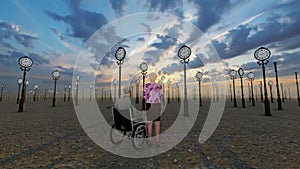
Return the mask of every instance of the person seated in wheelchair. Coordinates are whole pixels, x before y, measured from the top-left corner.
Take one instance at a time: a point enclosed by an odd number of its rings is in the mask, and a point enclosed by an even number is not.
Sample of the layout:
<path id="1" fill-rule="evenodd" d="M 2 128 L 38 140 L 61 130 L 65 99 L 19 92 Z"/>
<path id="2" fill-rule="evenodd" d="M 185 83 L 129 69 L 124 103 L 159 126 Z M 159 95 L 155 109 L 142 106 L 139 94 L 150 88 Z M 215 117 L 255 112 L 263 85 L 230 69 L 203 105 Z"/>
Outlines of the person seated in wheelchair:
<path id="1" fill-rule="evenodd" d="M 124 88 L 123 91 L 123 95 L 121 98 L 117 98 L 115 102 L 115 107 L 113 110 L 114 120 L 116 129 L 120 130 L 131 131 L 133 130 L 133 126 L 135 122 L 136 123 L 143 121 L 147 121 L 144 118 L 145 115 L 140 111 L 138 110 L 133 106 L 132 107 L 131 96 L 131 92 L 128 88 Z"/>

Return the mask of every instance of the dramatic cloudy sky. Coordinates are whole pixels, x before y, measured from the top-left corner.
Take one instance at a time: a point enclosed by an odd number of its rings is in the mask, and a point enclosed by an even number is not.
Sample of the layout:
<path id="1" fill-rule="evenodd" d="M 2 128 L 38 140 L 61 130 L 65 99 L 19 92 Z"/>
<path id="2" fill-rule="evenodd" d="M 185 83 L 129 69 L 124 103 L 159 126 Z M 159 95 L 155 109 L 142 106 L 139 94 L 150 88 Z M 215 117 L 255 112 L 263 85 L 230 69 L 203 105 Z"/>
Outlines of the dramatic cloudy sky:
<path id="1" fill-rule="evenodd" d="M 217 61 L 227 66 L 224 71 L 218 74 L 227 78 L 225 72 L 230 69 L 244 68 L 246 72 L 254 72 L 259 81 L 261 77 L 261 69 L 253 57 L 253 52 L 260 46 L 268 47 L 272 53 L 267 69 L 267 76 L 274 81 L 273 62 L 277 60 L 280 79 L 288 87 L 295 91 L 294 71 L 300 72 L 300 1 L 296 0 L 185 0 L 172 1 L 148 0 L 143 1 L 133 0 L 103 0 L 99 1 L 91 0 L 30 0 L 26 1 L 12 0 L 3 0 L 0 7 L 0 83 L 4 83 L 6 93 L 11 92 L 17 88 L 17 79 L 22 76 L 17 60 L 22 56 L 28 55 L 35 61 L 27 77 L 30 83 L 29 89 L 33 88 L 34 83 L 44 88 L 52 88 L 51 72 L 57 68 L 61 73 L 58 89 L 63 90 L 63 84 L 71 84 L 74 67 L 77 58 L 85 44 L 96 31 L 110 24 L 117 19 L 135 14 L 149 12 L 157 12 L 171 14 L 193 25 L 204 33 L 217 52 L 221 60 Z M 119 45 L 128 50 L 128 55 L 124 61 L 124 79 L 130 81 L 138 74 L 138 64 L 145 60 L 149 65 L 149 69 L 169 76 L 181 82 L 182 74 L 182 65 L 176 55 L 176 51 L 182 44 L 192 42 L 194 31 L 191 31 L 189 37 L 182 35 L 179 22 L 165 20 L 163 34 L 154 31 L 155 26 L 149 24 L 150 20 L 157 19 L 148 17 L 140 26 L 150 34 L 140 35 L 135 35 L 131 37 L 121 37 L 119 32 L 112 26 L 102 38 L 109 42 L 119 41 L 112 50 Z M 188 66 L 188 82 L 193 84 L 195 73 L 199 70 L 206 72 L 204 78 L 208 81 L 214 72 L 218 72 L 217 68 L 212 68 L 209 61 L 201 60 L 209 57 L 209 51 L 196 50 L 191 46 L 193 51 Z M 113 55 L 108 52 L 99 63 L 91 64 L 92 69 L 95 73 L 97 84 L 104 86 L 113 80 L 118 69 Z M 123 23 L 123 32 L 136 29 L 133 19 L 131 23 Z M 80 73 L 84 76 L 85 70 Z"/>

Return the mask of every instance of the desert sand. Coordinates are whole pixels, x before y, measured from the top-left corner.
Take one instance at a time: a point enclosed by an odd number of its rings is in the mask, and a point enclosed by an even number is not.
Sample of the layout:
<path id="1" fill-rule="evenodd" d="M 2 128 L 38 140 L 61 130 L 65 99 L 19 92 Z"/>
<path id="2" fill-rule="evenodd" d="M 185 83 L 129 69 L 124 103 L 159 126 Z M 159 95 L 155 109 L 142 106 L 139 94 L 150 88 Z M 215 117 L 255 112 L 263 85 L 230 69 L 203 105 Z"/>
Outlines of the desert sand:
<path id="1" fill-rule="evenodd" d="M 198 137 L 210 107 L 210 100 L 204 100 L 203 105 L 200 109 L 196 123 L 187 136 L 176 146 L 170 150 L 157 156 L 147 158 L 135 159 L 126 158 L 115 155 L 104 150 L 93 142 L 86 134 L 78 121 L 72 102 L 64 102 L 60 99 L 57 100 L 56 107 L 51 107 L 51 100 L 33 102 L 32 100 L 26 100 L 25 112 L 21 113 L 16 112 L 18 107 L 14 99 L 4 99 L 0 104 L 0 168 L 112 168 L 126 169 L 145 168 L 184 168 L 188 169 L 237 168 L 299 168 L 300 164 L 300 107 L 297 106 L 296 100 L 286 100 L 283 104 L 284 110 L 277 110 L 276 102 L 271 104 L 271 117 L 264 116 L 263 104 L 258 100 L 255 107 L 251 106 L 251 102 L 246 101 L 246 108 L 241 108 L 241 104 L 238 100 L 238 107 L 234 109 L 232 101 L 227 101 L 223 116 L 218 127 L 212 136 L 205 143 L 201 144 L 198 141 Z M 167 105 L 161 124 L 163 131 L 167 128 L 176 117 L 175 109 L 178 109 L 178 103 L 174 101 Z M 105 108 L 112 105 L 111 101 L 107 100 L 104 101 L 98 100 L 98 103 L 109 121 L 110 117 L 110 112 L 108 108 L 105 112 Z"/>

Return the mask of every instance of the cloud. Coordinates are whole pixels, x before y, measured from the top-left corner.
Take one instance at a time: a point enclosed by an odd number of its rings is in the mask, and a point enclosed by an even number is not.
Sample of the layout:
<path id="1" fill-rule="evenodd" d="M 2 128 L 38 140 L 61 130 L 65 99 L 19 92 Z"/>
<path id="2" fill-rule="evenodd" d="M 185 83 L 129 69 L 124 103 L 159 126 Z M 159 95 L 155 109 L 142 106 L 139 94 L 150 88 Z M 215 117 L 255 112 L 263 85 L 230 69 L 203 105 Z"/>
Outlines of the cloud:
<path id="1" fill-rule="evenodd" d="M 33 52 L 29 53 L 29 57 L 31 57 L 34 63 L 35 64 L 40 65 L 45 64 L 49 64 L 50 63 L 49 59 L 44 58 L 44 57 L 37 53 L 31 53 Z"/>
<path id="2" fill-rule="evenodd" d="M 189 0 L 189 2 L 193 4 L 193 6 L 197 8 L 197 20 L 195 24 L 201 31 L 206 32 L 208 29 L 209 28 L 216 23 L 219 22 L 222 16 L 226 11 L 230 9 L 230 5 L 231 5 L 229 0 L 224 0 L 220 1 L 216 0 Z"/>
<path id="3" fill-rule="evenodd" d="M 167 1 L 169 0 L 163 1 L 165 0 L 147 0 L 145 4 L 144 5 L 149 8 L 147 9 L 150 11 L 170 12 L 180 17 L 183 17 L 183 12 L 181 7 L 183 6 L 182 4 L 182 0 L 172 1 L 174 0 Z"/>
<path id="4" fill-rule="evenodd" d="M 204 66 L 204 65 L 201 59 L 199 58 L 201 57 L 194 57 L 196 58 L 192 60 L 188 63 L 188 67 L 191 68 L 199 68 Z"/>
<path id="5" fill-rule="evenodd" d="M 62 66 L 55 66 L 55 69 L 58 69 L 62 75 L 66 75 L 71 77 L 72 75 L 73 77 L 73 73 L 74 69 L 72 68 L 66 68 Z"/>
<path id="6" fill-rule="evenodd" d="M 300 19 L 298 16 L 300 15 L 300 11 L 296 10 L 296 7 L 292 8 L 292 6 L 289 11 L 284 14 L 280 16 L 276 14 L 272 13 L 267 18 L 266 22 L 254 25 L 241 25 L 229 31 L 224 41 L 220 41 L 214 40 L 212 42 L 215 47 L 221 58 L 225 59 L 234 57 L 245 53 L 252 49 L 265 45 L 269 45 L 275 47 L 281 44 L 286 43 L 281 47 L 279 46 L 278 50 L 287 50 L 297 48 L 299 45 L 299 39 L 296 37 L 300 37 L 300 30 L 298 29 L 300 26 Z M 291 44 L 290 42 L 291 38 Z"/>
<path id="7" fill-rule="evenodd" d="M 169 36 L 163 36 L 157 35 L 157 37 L 161 42 L 152 43 L 150 46 L 150 47 L 154 47 L 158 49 L 166 50 L 175 45 L 177 41 L 178 40 L 174 38 Z"/>
<path id="8" fill-rule="evenodd" d="M 183 64 L 177 63 L 173 63 L 166 66 L 167 67 L 162 68 L 162 72 L 166 72 L 166 74 L 173 74 L 175 72 L 179 72 L 183 70 L 182 65 Z"/>
<path id="9" fill-rule="evenodd" d="M 105 16 L 101 13 L 93 12 L 88 11 L 80 7 L 80 0 L 74 0 L 70 1 L 66 1 L 69 3 L 70 14 L 65 16 L 58 15 L 57 13 L 49 11 L 45 11 L 46 14 L 51 18 L 58 21 L 61 21 L 70 26 L 72 32 L 70 36 L 82 39 L 83 41 L 87 41 L 87 40 L 90 36 L 104 25 L 107 24 L 107 20 Z"/>
<path id="10" fill-rule="evenodd" d="M 145 42 L 145 38 L 143 37 L 141 37 L 136 40 L 139 42 Z"/>
<path id="11" fill-rule="evenodd" d="M 153 50 L 145 52 L 144 59 L 149 65 L 155 66 L 155 62 L 156 63 L 159 61 L 163 54 L 162 55 L 162 51 L 158 50 Z"/>
<path id="12" fill-rule="evenodd" d="M 128 5 L 126 0 L 110 0 L 109 3 L 110 3 L 112 8 L 117 16 L 123 16 L 125 12 L 125 10 L 127 6 Z"/>
<path id="13" fill-rule="evenodd" d="M 300 35 L 298 36 L 296 36 L 296 37 L 285 40 L 280 41 L 272 44 L 271 46 L 270 44 L 270 48 L 275 48 L 277 52 L 290 50 L 297 49 L 300 45 Z"/>
<path id="14" fill-rule="evenodd" d="M 6 41 L 16 40 L 18 43 L 27 48 L 31 48 L 33 47 L 32 44 L 34 40 L 38 40 L 38 38 L 32 36 L 27 34 L 21 33 L 21 27 L 17 25 L 10 24 L 6 22 L 0 22 L 0 42 L 1 46 L 4 46 L 12 49 L 16 49 L 8 42 Z"/>

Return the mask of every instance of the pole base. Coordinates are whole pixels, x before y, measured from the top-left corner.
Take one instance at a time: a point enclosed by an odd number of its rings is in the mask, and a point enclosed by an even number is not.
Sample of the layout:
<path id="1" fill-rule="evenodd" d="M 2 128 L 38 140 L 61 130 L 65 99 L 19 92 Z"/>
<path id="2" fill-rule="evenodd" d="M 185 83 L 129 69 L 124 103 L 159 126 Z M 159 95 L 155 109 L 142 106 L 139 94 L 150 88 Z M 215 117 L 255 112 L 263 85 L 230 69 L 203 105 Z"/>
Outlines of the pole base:
<path id="1" fill-rule="evenodd" d="M 184 100 L 184 116 L 187 117 L 189 116 L 188 107 L 188 101 L 186 97 Z"/>
<path id="2" fill-rule="evenodd" d="M 265 110 L 265 116 L 272 116 L 271 112 L 270 111 L 270 104 L 269 100 L 266 99 L 264 102 Z"/>

